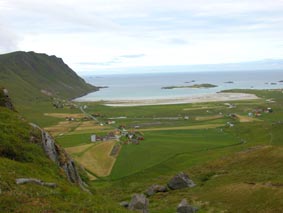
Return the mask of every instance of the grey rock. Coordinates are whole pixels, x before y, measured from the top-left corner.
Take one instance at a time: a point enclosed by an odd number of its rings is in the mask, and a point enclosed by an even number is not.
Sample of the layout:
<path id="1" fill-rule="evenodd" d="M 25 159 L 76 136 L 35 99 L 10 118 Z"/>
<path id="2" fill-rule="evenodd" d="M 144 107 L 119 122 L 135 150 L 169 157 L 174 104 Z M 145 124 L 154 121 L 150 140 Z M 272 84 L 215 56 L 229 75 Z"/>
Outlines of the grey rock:
<path id="1" fill-rule="evenodd" d="M 133 210 L 138 211 L 143 213 L 147 213 L 149 212 L 148 209 L 149 202 L 145 195 L 143 194 L 134 194 L 129 204 L 129 210 Z"/>
<path id="2" fill-rule="evenodd" d="M 151 196 L 155 194 L 156 193 L 163 192 L 167 192 L 168 190 L 166 186 L 164 186 L 155 184 L 151 186 L 150 186 L 145 193 L 147 196 Z"/>
<path id="3" fill-rule="evenodd" d="M 35 124 L 30 123 L 30 125 L 40 130 L 42 134 L 42 147 L 44 151 L 50 160 L 51 160 L 64 170 L 65 173 L 69 181 L 69 182 L 74 183 L 79 185 L 81 189 L 87 192 L 89 192 L 89 190 L 85 188 L 85 187 L 81 178 L 79 174 L 76 166 L 74 162 L 71 157 L 67 154 L 65 150 L 55 143 L 55 141 L 50 134 Z"/>
<path id="4" fill-rule="evenodd" d="M 186 199 L 183 199 L 180 203 L 177 208 L 177 213 L 194 213 L 198 211 L 198 209 L 188 204 Z"/>
<path id="5" fill-rule="evenodd" d="M 0 105 L 5 107 L 13 111 L 15 111 L 15 109 L 12 102 L 10 96 L 9 98 L 8 90 L 4 88 L 4 90 L 3 88 L 1 92 L 0 90 L 0 98 L 3 100 L 0 100 Z"/>
<path id="6" fill-rule="evenodd" d="M 118 204 L 121 206 L 127 208 L 129 207 L 129 202 L 127 201 L 123 201 Z"/>
<path id="7" fill-rule="evenodd" d="M 190 188 L 195 186 L 195 183 L 190 179 L 188 175 L 182 172 L 172 178 L 168 183 L 168 188 L 172 189 L 173 190 L 185 188 L 189 187 Z"/>
<path id="8" fill-rule="evenodd" d="M 20 185 L 18 184 L 32 183 L 43 186 L 46 186 L 54 188 L 58 186 L 57 185 L 56 183 L 52 183 L 44 182 L 38 179 L 30 178 L 18 178 L 20 179 L 16 179 L 16 184 Z"/>
<path id="9" fill-rule="evenodd" d="M 5 87 L 3 90 L 3 93 L 5 96 L 9 96 L 8 91 Z"/>
<path id="10" fill-rule="evenodd" d="M 58 163 L 59 161 L 59 156 L 57 151 L 56 148 L 53 138 L 50 135 L 50 134 L 44 131 L 42 133 L 42 145 L 45 152 L 48 157 L 54 162 Z"/>

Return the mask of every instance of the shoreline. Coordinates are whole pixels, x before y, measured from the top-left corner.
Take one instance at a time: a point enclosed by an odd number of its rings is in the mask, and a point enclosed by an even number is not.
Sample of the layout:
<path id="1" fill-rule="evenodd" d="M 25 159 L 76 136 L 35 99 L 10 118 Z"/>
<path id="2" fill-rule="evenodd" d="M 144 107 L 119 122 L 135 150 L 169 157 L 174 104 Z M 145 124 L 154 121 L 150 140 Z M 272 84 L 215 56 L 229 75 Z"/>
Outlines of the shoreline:
<path id="1" fill-rule="evenodd" d="M 253 94 L 243 93 L 224 93 L 206 94 L 183 97 L 170 98 L 166 99 L 167 98 L 161 99 L 149 99 L 127 100 L 106 100 L 102 101 L 103 105 L 116 107 L 142 106 L 159 105 L 185 104 L 188 103 L 194 103 L 215 102 L 229 101 L 246 100 L 255 100 L 260 98 Z M 95 102 L 102 102 L 100 101 L 92 101 Z"/>

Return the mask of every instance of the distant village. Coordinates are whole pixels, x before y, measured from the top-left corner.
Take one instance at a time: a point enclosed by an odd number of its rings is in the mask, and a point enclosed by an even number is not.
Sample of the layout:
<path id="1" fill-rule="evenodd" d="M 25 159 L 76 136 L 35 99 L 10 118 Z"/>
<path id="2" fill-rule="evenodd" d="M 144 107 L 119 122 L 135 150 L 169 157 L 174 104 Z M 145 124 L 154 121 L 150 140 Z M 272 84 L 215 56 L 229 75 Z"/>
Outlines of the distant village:
<path id="1" fill-rule="evenodd" d="M 251 118 L 256 118 L 262 116 L 262 114 L 272 113 L 273 111 L 274 110 L 270 107 L 266 107 L 268 108 L 258 108 L 251 110 L 253 111 L 248 112 L 247 116 Z M 236 114 L 232 113 L 227 115 L 233 119 L 239 119 L 239 116 Z M 236 108 L 236 105 L 228 103 L 224 103 L 228 108 L 233 109 L 231 108 Z M 233 122 L 227 122 L 227 126 L 232 127 L 236 126 L 235 125 Z"/>
<path id="2" fill-rule="evenodd" d="M 137 130 L 141 127 L 137 125 L 130 130 L 127 130 L 125 126 L 121 125 L 105 135 L 93 134 L 90 136 L 90 140 L 92 143 L 99 142 L 103 142 L 112 140 L 116 140 L 123 144 L 140 144 L 141 141 L 145 140 L 144 135 L 141 131 Z M 103 122 L 100 122 L 96 119 L 101 118 L 105 120 L 104 116 L 99 113 L 95 113 L 93 114 L 82 117 L 83 118 L 65 117 L 66 121 L 86 121 L 95 120 L 100 126 L 117 124 L 114 119 L 109 119 Z M 81 107 L 82 110 L 87 108 L 87 105 L 81 106 L 76 105 L 72 102 L 64 101 L 57 99 L 53 99 L 53 108 L 77 108 Z M 247 116 L 251 118 L 256 118 L 262 116 L 262 114 L 271 113 L 273 112 L 273 109 L 269 107 L 265 108 L 258 108 L 254 109 L 247 113 Z M 225 115 L 235 120 L 239 119 L 239 115 L 232 113 Z M 228 103 L 224 103 L 225 106 L 230 109 L 236 108 L 235 104 Z M 226 122 L 226 126 L 231 127 L 235 127 L 235 123 L 232 121 Z M 190 116 L 186 115 L 182 117 L 178 117 L 178 119 L 190 120 Z M 265 100 L 269 103 L 273 103 L 273 100 Z M 125 117 L 120 117 L 116 119 L 127 118 Z M 223 115 L 223 113 L 221 112 L 218 114 Z"/>
<path id="3" fill-rule="evenodd" d="M 103 136 L 99 136 L 95 134 L 92 134 L 91 137 L 91 142 L 107 141 L 111 140 L 115 140 L 119 141 L 123 144 L 139 144 L 141 140 L 142 142 L 144 139 L 144 135 L 142 132 L 134 130 L 129 131 L 125 129 L 125 126 L 121 125 L 113 131 L 109 132 L 107 135 Z"/>

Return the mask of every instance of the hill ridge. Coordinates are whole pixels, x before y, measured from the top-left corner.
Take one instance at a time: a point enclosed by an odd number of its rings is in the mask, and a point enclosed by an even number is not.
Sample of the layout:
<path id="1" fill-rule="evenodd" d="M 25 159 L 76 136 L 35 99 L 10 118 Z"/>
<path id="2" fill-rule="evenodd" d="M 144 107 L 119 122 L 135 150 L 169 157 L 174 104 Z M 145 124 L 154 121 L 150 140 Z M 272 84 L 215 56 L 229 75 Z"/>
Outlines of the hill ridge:
<path id="1" fill-rule="evenodd" d="M 87 83 L 72 70 L 68 65 L 64 63 L 63 59 L 53 55 L 51 56 L 41 53 L 18 51 L 1 55 L 0 56 L 0 84 L 9 90 L 11 96 L 16 102 L 28 100 L 29 101 L 41 98 L 45 98 L 49 96 L 67 99 L 72 99 L 97 90 L 98 88 Z"/>

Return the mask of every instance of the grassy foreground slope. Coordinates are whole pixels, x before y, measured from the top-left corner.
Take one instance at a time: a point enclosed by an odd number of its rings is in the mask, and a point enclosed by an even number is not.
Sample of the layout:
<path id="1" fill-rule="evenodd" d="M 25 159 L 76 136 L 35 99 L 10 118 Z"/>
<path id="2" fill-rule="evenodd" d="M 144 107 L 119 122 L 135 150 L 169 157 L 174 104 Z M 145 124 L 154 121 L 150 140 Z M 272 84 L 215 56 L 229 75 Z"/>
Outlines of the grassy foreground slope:
<path id="1" fill-rule="evenodd" d="M 64 172 L 50 160 L 46 156 L 41 147 L 38 143 L 41 139 L 41 133 L 33 129 L 19 114 L 1 106 L 3 102 L 0 102 L 0 192 L 0 212 L 123 212 L 123 209 L 119 207 L 117 203 L 112 202 L 111 199 L 102 196 L 92 190 L 92 195 L 82 191 L 79 187 L 68 182 Z M 39 179 L 45 182 L 50 182 L 58 184 L 56 188 L 51 188 L 30 183 L 22 185 L 16 185 L 16 178 L 34 178 Z M 84 180 L 87 181 L 82 170 L 81 172 Z M 0 93 L 0 100 L 2 100 L 2 96 Z"/>
<path id="2" fill-rule="evenodd" d="M 17 105 L 23 102 L 27 103 L 44 99 L 49 96 L 54 97 L 58 97 L 68 99 L 77 97 L 85 94 L 89 92 L 97 90 L 97 88 L 88 84 L 81 78 L 69 67 L 64 63 L 62 59 L 55 56 L 49 56 L 45 54 L 40 54 L 33 52 L 24 52 L 20 51 L 7 54 L 0 55 L 0 85 L 1 85 L 8 89 L 12 98 Z"/>

